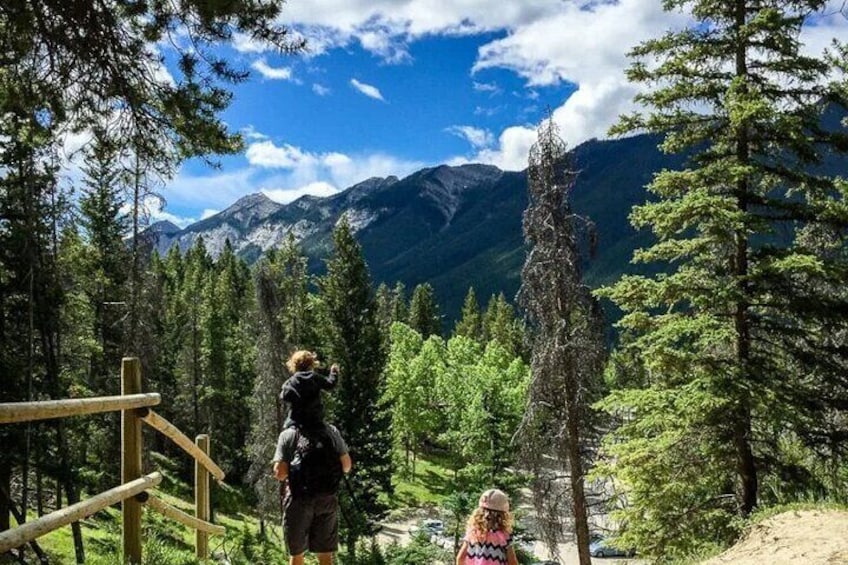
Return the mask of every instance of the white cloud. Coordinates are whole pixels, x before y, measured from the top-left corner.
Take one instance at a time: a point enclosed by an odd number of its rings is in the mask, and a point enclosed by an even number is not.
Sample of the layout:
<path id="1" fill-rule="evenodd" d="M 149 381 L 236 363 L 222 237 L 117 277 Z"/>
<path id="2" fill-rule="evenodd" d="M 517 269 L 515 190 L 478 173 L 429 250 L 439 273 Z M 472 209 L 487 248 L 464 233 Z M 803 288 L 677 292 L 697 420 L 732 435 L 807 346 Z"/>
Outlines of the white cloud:
<path id="1" fill-rule="evenodd" d="M 239 131 L 243 137 L 251 141 L 258 141 L 270 139 L 267 135 L 255 129 L 254 125 L 247 125 Z"/>
<path id="2" fill-rule="evenodd" d="M 302 151 L 298 148 L 288 144 L 277 146 L 271 141 L 266 140 L 249 145 L 246 153 L 246 157 L 251 165 L 267 168 L 293 169 L 303 165 L 312 166 L 315 162 L 316 156 Z"/>
<path id="3" fill-rule="evenodd" d="M 405 42 L 393 36 L 390 30 L 384 28 L 380 29 L 362 31 L 358 35 L 358 39 L 363 49 L 370 52 L 379 57 L 386 63 L 395 64 L 409 62 L 412 58 L 407 49 Z"/>
<path id="4" fill-rule="evenodd" d="M 315 82 L 312 86 L 312 89 L 315 94 L 319 96 L 326 96 L 331 93 L 331 89 Z"/>
<path id="5" fill-rule="evenodd" d="M 497 148 L 483 149 L 470 160 L 474 162 L 480 162 L 494 165 L 504 170 L 522 170 L 527 167 L 529 149 L 536 139 L 536 132 L 534 128 L 525 126 L 513 126 L 505 130 L 499 137 Z"/>
<path id="6" fill-rule="evenodd" d="M 265 78 L 271 80 L 290 80 L 292 76 L 292 72 L 290 68 L 286 67 L 273 67 L 268 64 L 264 58 L 254 61 L 251 65 L 252 68 L 257 71 Z"/>
<path id="7" fill-rule="evenodd" d="M 356 79 L 351 79 L 350 84 L 357 90 L 366 96 L 381 101 L 385 101 L 384 97 L 378 88 L 374 86 L 361 82 Z"/>
<path id="8" fill-rule="evenodd" d="M 487 130 L 471 126 L 460 126 L 456 125 L 445 129 L 447 132 L 467 140 L 471 144 L 473 148 L 478 149 L 491 146 L 494 142 L 494 138 L 491 132 Z"/>
<path id="9" fill-rule="evenodd" d="M 273 46 L 265 42 L 251 38 L 249 35 L 238 32 L 233 34 L 232 47 L 237 51 L 241 53 L 260 53 L 273 50 Z"/>
<path id="10" fill-rule="evenodd" d="M 381 153 L 373 153 L 353 156 L 338 152 L 310 152 L 289 144 L 278 145 L 270 141 L 260 141 L 247 146 L 246 156 L 252 168 L 270 171 L 277 176 L 273 179 L 275 183 L 290 186 L 302 186 L 321 181 L 330 183 L 337 187 L 346 188 L 367 178 L 376 176 L 405 175 L 425 166 L 425 163 L 400 159 Z"/>
<path id="11" fill-rule="evenodd" d="M 311 195 L 321 197 L 327 197 L 338 193 L 340 190 L 331 184 L 321 181 L 317 181 L 301 187 L 289 189 L 281 188 L 262 188 L 261 192 L 276 202 L 283 204 L 289 203 L 305 195 Z"/>
<path id="12" fill-rule="evenodd" d="M 165 203 L 163 199 L 153 195 L 149 195 L 141 200 L 141 215 L 152 224 L 161 221 L 168 221 L 173 223 L 182 228 L 184 228 L 197 221 L 195 218 L 176 215 L 165 210 Z M 132 210 L 130 203 L 126 203 L 118 210 L 123 214 L 130 214 Z"/>
<path id="13" fill-rule="evenodd" d="M 237 170 L 210 174 L 198 175 L 189 174 L 183 169 L 172 179 L 166 183 L 162 191 L 169 205 L 181 209 L 187 209 L 201 210 L 205 208 L 211 208 L 224 209 L 242 196 L 256 192 L 257 171 L 250 168 L 243 168 Z"/>
<path id="14" fill-rule="evenodd" d="M 213 216 L 219 213 L 220 211 L 221 210 L 207 208 L 203 210 L 200 216 L 200 219 L 203 220 Z"/>

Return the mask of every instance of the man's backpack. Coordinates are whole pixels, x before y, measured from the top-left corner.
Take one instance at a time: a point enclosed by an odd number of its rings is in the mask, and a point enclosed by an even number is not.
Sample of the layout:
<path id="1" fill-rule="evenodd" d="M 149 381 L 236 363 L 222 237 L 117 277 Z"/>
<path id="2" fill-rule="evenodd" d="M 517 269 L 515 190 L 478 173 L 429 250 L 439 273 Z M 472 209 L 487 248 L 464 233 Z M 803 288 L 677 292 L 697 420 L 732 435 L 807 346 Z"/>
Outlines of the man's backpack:
<path id="1" fill-rule="evenodd" d="M 337 493 L 343 475 L 340 457 L 326 428 L 307 431 L 296 427 L 295 446 L 295 453 L 289 466 L 289 485 L 292 496 L 299 498 L 333 494 Z"/>

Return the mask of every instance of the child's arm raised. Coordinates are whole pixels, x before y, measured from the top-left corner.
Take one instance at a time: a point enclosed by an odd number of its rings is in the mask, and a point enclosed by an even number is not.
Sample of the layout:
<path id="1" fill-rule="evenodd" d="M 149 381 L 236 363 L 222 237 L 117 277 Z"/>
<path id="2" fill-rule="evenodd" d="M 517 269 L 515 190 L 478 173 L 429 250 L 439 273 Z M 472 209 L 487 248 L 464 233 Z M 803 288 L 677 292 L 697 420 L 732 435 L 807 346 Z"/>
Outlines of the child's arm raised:
<path id="1" fill-rule="evenodd" d="M 327 390 L 333 389 L 336 386 L 339 374 L 339 367 L 337 364 L 333 364 L 330 369 L 329 374 L 327 377 L 321 380 L 322 384 L 321 388 Z"/>

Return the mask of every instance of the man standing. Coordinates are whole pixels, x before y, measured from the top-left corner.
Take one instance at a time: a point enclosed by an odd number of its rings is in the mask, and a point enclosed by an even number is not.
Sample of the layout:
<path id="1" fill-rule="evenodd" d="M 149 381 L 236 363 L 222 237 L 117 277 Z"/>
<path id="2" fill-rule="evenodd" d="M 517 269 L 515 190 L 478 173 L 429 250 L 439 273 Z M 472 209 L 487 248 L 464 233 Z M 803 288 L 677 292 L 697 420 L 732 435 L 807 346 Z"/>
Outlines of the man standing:
<path id="1" fill-rule="evenodd" d="M 333 556 L 338 548 L 338 493 L 342 475 L 350 472 L 352 465 L 347 446 L 337 429 L 330 424 L 316 429 L 287 428 L 279 435 L 274 460 L 274 477 L 281 481 L 288 479 L 288 488 L 284 503 L 285 509 L 283 524 L 285 541 L 290 557 L 289 565 L 304 565 L 304 552 L 308 549 L 317 555 L 320 565 L 331 565 Z"/>

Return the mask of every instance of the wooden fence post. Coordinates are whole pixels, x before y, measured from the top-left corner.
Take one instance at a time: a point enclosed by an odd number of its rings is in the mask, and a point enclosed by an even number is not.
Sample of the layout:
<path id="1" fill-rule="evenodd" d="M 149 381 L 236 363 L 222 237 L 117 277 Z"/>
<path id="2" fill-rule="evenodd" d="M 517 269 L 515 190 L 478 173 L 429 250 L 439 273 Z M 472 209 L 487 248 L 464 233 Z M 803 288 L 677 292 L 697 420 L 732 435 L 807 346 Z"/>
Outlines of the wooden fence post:
<path id="1" fill-rule="evenodd" d="M 210 486 L 209 473 L 205 467 L 195 460 L 195 514 L 198 519 L 209 522 L 210 517 Z M 196 557 L 199 559 L 208 559 L 208 533 L 204 532 L 200 530 L 196 530 L 195 542 L 196 548 Z M 195 442 L 198 448 L 205 453 L 209 454 L 210 448 L 209 435 L 205 434 L 197 435 Z"/>
<path id="2" fill-rule="evenodd" d="M 122 410 L 122 438 L 121 449 L 122 453 L 121 476 L 123 485 L 141 477 L 142 465 L 142 423 L 134 409 Z M 123 556 L 124 562 L 134 565 L 140 565 L 142 558 L 141 527 L 141 517 L 142 507 L 140 503 L 132 497 L 122 502 L 122 534 Z M 138 358 L 123 358 L 121 372 L 122 386 L 122 395 L 140 394 L 142 390 L 141 381 L 141 366 Z"/>

